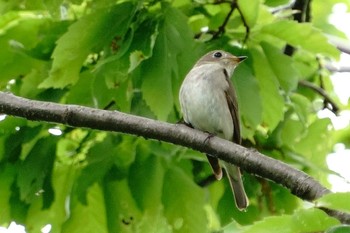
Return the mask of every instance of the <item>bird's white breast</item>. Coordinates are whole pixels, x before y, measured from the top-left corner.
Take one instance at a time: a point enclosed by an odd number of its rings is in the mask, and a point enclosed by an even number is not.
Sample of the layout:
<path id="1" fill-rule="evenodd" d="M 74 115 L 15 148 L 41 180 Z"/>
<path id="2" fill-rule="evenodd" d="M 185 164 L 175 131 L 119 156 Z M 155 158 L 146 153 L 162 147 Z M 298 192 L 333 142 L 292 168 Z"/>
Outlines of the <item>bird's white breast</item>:
<path id="1" fill-rule="evenodd" d="M 233 124 L 231 114 L 226 100 L 225 91 L 229 87 L 221 66 L 210 64 L 205 64 L 203 65 L 194 67 L 185 78 L 180 90 L 180 102 L 184 117 L 185 122 L 190 123 L 194 128 L 214 134 L 226 139 L 231 140 L 233 136 Z"/>

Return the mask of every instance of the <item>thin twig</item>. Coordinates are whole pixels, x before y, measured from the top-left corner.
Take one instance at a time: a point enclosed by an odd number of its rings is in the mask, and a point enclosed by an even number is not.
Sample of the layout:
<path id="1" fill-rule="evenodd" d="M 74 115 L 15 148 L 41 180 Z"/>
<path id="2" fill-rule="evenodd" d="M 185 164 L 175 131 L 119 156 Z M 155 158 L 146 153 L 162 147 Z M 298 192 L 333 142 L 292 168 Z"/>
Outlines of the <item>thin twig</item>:
<path id="1" fill-rule="evenodd" d="M 245 37 L 243 41 L 243 44 L 245 44 L 249 37 L 250 32 L 250 28 L 244 16 L 244 15 L 241 10 L 238 4 L 237 5 L 237 9 L 241 17 L 241 19 L 244 25 L 246 32 Z"/>
<path id="2" fill-rule="evenodd" d="M 324 89 L 312 83 L 305 80 L 301 80 L 297 83 L 301 86 L 303 86 L 313 90 L 323 97 L 326 103 L 328 103 L 331 105 L 331 109 L 326 106 L 328 105 L 324 106 L 326 107 L 336 114 L 338 113 L 339 109 L 338 105 L 332 100 Z"/>
<path id="3" fill-rule="evenodd" d="M 230 18 L 234 11 L 237 7 L 237 3 L 236 0 L 233 0 L 231 3 L 231 7 L 229 12 L 226 16 L 224 21 L 220 27 L 219 26 L 218 31 L 213 34 L 213 39 L 217 39 L 219 37 L 223 34 L 224 34 L 225 30 L 225 28 Z"/>

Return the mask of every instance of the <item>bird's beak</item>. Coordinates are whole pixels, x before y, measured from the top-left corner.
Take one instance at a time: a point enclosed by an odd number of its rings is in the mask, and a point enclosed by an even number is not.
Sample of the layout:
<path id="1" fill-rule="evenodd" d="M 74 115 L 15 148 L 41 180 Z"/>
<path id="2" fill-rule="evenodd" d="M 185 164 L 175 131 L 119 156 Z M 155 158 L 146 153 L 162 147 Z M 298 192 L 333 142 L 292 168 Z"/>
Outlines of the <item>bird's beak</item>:
<path id="1" fill-rule="evenodd" d="M 230 55 L 229 60 L 235 64 L 237 64 L 241 62 L 247 58 L 246 56 L 241 56 L 237 57 L 235 56 L 231 56 Z"/>
<path id="2" fill-rule="evenodd" d="M 245 60 L 246 58 L 247 60 L 247 56 L 241 56 L 237 57 L 240 63 L 241 62 Z"/>

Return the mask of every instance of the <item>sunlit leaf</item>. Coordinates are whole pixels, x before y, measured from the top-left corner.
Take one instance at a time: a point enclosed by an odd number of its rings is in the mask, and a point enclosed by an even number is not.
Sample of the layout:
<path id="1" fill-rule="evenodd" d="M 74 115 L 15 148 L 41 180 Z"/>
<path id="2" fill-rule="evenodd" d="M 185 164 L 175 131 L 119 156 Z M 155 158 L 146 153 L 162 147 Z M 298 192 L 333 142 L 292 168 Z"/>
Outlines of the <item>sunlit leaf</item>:
<path id="1" fill-rule="evenodd" d="M 151 58 L 142 63 L 141 71 L 142 79 L 142 84 L 141 88 L 143 95 L 143 97 L 150 108 L 160 120 L 166 120 L 171 111 L 174 102 L 173 91 L 173 76 L 175 76 L 176 83 L 179 83 L 178 70 L 178 57 L 183 56 L 191 56 L 186 49 L 191 47 L 191 43 L 187 44 L 183 43 L 185 38 L 189 39 L 192 35 L 187 27 L 187 19 L 181 12 L 173 8 L 165 6 L 164 13 L 164 21 L 159 26 L 159 33 L 157 37 Z"/>
<path id="2" fill-rule="evenodd" d="M 166 181 L 163 185 L 163 193 L 162 200 L 164 204 L 165 215 L 172 226 L 174 232 L 188 233 L 195 232 L 206 232 L 208 228 L 206 216 L 204 209 L 204 195 L 203 190 L 201 190 L 180 170 L 176 168 L 170 168 L 166 173 L 164 179 Z"/>
<path id="3" fill-rule="evenodd" d="M 298 74 L 293 64 L 293 60 L 291 57 L 284 55 L 280 49 L 275 47 L 269 43 L 263 42 L 261 44 L 267 59 L 272 71 L 273 71 L 278 80 L 281 87 L 287 92 L 289 92 L 295 90 L 297 86 L 298 76 Z"/>
<path id="4" fill-rule="evenodd" d="M 251 51 L 253 60 L 253 64 L 255 75 L 259 83 L 260 89 L 260 94 L 262 102 L 263 112 L 263 120 L 265 125 L 268 126 L 269 130 L 273 130 L 282 119 L 284 112 L 284 103 L 283 98 L 279 91 L 279 84 L 277 79 L 266 59 L 261 49 L 256 48 Z"/>
<path id="5" fill-rule="evenodd" d="M 134 11 L 134 7 L 129 1 L 112 7 L 107 10 L 103 9 L 96 11 L 82 18 L 72 25 L 66 33 L 57 41 L 57 45 L 52 56 L 53 58 L 53 64 L 50 73 L 50 77 L 40 84 L 41 89 L 51 87 L 58 88 L 62 88 L 68 85 L 76 83 L 79 78 L 79 73 L 85 60 L 90 53 L 95 52 L 99 52 L 107 43 L 111 43 L 112 38 L 116 36 L 123 37 L 128 27 Z"/>
<path id="6" fill-rule="evenodd" d="M 271 24 L 265 26 L 260 30 L 263 32 L 274 36 L 284 41 L 293 46 L 300 47 L 306 50 L 317 54 L 320 53 L 336 58 L 338 58 L 340 53 L 335 47 L 329 43 L 325 35 L 308 23 L 301 24 L 294 21 L 281 20 Z"/>
<path id="7" fill-rule="evenodd" d="M 329 216 L 321 210 L 313 208 L 314 209 L 301 210 L 297 211 L 292 215 L 287 215 L 268 217 L 261 221 L 257 222 L 251 226 L 246 228 L 247 229 L 242 232 L 246 233 L 250 233 L 257 232 L 262 233 L 275 232 L 284 233 L 307 232 L 316 232 L 328 229 L 330 227 L 340 223 L 339 221 Z"/>
<path id="8" fill-rule="evenodd" d="M 105 233 L 109 232 L 107 226 L 106 210 L 104 206 L 100 204 L 104 202 L 104 196 L 103 189 L 98 184 L 94 184 L 89 190 L 87 194 L 87 201 L 90 205 L 85 205 L 75 200 L 71 200 L 70 211 L 70 215 L 66 222 L 63 224 L 61 232 L 72 233 L 77 232 L 98 232 Z"/>
<path id="9" fill-rule="evenodd" d="M 237 3 L 242 13 L 245 20 L 249 27 L 253 27 L 256 23 L 258 16 L 260 1 L 258 0 L 244 1 L 246 0 L 238 0 Z"/>
<path id="10" fill-rule="evenodd" d="M 246 63 L 242 63 L 237 67 L 233 76 L 233 80 L 234 86 L 236 91 L 239 104 L 239 110 L 241 115 L 242 121 L 242 136 L 245 138 L 250 138 L 253 136 L 255 129 L 262 119 L 262 106 L 259 86 L 257 81 L 251 72 L 251 70 Z"/>
<path id="11" fill-rule="evenodd" d="M 350 202 L 349 204 L 350 193 L 348 192 L 344 193 L 331 193 L 323 196 L 315 201 L 317 206 L 319 206 L 346 212 L 350 212 Z"/>

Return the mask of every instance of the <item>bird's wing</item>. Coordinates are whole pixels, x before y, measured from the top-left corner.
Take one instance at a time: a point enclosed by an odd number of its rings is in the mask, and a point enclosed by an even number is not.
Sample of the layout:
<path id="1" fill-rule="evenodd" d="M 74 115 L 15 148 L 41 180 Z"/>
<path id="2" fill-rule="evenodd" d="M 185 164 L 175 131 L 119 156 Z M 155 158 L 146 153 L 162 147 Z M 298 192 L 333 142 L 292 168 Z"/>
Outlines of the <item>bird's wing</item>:
<path id="1" fill-rule="evenodd" d="M 240 122 L 239 115 L 238 107 L 237 98 L 234 88 L 230 80 L 230 78 L 226 70 L 224 70 L 224 74 L 227 82 L 228 83 L 228 87 L 225 91 L 225 94 L 227 102 L 231 115 L 234 127 L 233 137 L 233 141 L 238 144 L 242 144 L 241 143 Z"/>

